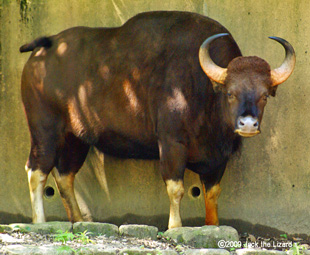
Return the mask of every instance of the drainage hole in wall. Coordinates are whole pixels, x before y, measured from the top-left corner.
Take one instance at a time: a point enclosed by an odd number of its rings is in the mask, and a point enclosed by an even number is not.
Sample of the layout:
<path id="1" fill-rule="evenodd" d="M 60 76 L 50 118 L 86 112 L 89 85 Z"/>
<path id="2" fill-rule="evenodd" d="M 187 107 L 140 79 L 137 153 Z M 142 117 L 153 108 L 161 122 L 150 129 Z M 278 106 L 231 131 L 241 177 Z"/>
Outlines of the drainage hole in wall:
<path id="1" fill-rule="evenodd" d="M 199 187 L 195 186 L 191 188 L 191 193 L 190 193 L 193 198 L 198 198 L 200 196 L 201 192 Z"/>
<path id="2" fill-rule="evenodd" d="M 49 186 L 47 186 L 46 188 L 45 186 L 44 193 L 44 197 L 48 199 L 53 197 L 55 195 L 55 191 L 53 187 Z"/>

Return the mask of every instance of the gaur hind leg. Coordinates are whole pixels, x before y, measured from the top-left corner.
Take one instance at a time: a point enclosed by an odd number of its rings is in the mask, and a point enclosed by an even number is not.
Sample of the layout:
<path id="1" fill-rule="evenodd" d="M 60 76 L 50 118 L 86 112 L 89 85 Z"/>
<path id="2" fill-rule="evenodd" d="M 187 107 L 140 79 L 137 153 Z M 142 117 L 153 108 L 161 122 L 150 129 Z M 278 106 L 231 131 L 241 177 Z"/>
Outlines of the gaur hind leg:
<path id="1" fill-rule="evenodd" d="M 68 134 L 65 139 L 65 145 L 60 153 L 59 159 L 55 169 L 52 172 L 65 208 L 68 216 L 69 221 L 74 222 L 78 222 L 83 221 L 83 218 L 75 196 L 74 189 L 74 180 L 76 174 L 83 164 L 87 155 L 89 148 L 89 146 L 71 134 Z"/>
<path id="2" fill-rule="evenodd" d="M 200 178 L 203 186 L 203 190 L 205 202 L 205 213 L 206 211 L 205 224 L 208 225 L 219 225 L 218 212 L 218 199 L 221 193 L 220 182 L 226 167 L 226 162 L 218 168 L 217 167 L 215 171 L 212 171 L 211 170 L 212 174 L 208 174 L 200 175 Z"/>
<path id="3" fill-rule="evenodd" d="M 160 157 L 160 168 L 162 175 L 163 179 L 165 182 L 170 202 L 170 208 L 168 228 L 170 229 L 172 228 L 181 227 L 182 223 L 180 213 L 180 206 L 181 200 L 184 194 L 184 187 L 183 182 L 186 160 L 186 149 L 184 145 L 180 143 L 167 139 L 165 141 L 161 140 L 159 143 Z"/>
<path id="4" fill-rule="evenodd" d="M 27 163 L 25 168 L 28 176 L 28 180 L 30 195 L 32 210 L 32 219 L 33 223 L 40 223 L 45 222 L 44 208 L 43 203 L 43 192 L 44 188 L 47 178 L 48 174 L 40 169 L 35 169 L 34 171 L 31 167 L 27 166 L 30 165 Z"/>

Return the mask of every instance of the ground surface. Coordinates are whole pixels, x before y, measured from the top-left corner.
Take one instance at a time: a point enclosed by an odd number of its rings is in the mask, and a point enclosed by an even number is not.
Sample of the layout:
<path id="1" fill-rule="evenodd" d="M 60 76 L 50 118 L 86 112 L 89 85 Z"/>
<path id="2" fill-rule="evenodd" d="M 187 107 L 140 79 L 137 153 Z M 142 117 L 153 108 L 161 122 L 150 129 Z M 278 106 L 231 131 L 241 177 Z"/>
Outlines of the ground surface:
<path id="1" fill-rule="evenodd" d="M 49 246 L 54 245 L 59 252 L 66 250 L 78 251 L 82 248 L 89 247 L 96 245 L 100 245 L 103 250 L 113 250 L 120 251 L 126 249 L 139 249 L 141 250 L 146 249 L 169 250 L 173 250 L 177 252 L 181 252 L 192 247 L 185 245 L 178 245 L 167 241 L 163 239 L 158 241 L 147 239 L 141 239 L 130 237 L 108 237 L 102 236 L 94 237 L 90 237 L 88 243 L 84 243 L 80 240 L 68 241 L 64 244 L 59 241 L 55 241 L 55 235 L 51 234 L 43 235 L 35 233 L 25 233 L 15 232 L 8 234 L 0 234 L 0 245 L 1 247 L 0 251 L 4 251 L 5 246 L 17 245 L 21 245 L 25 246 L 28 245 L 40 247 L 45 246 Z"/>

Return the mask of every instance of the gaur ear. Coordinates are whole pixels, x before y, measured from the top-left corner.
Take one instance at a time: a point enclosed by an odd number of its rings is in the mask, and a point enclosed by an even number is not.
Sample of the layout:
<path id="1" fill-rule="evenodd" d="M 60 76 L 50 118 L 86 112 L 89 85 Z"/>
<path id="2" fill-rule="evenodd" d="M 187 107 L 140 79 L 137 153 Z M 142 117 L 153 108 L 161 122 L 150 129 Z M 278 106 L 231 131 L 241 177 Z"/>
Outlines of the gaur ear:
<path id="1" fill-rule="evenodd" d="M 274 97 L 276 96 L 276 93 L 278 86 L 279 85 L 270 87 L 269 92 L 270 95 Z"/>
<path id="2" fill-rule="evenodd" d="M 215 93 L 222 92 L 224 87 L 224 85 L 216 82 L 211 79 L 210 80 L 212 84 L 213 88 L 213 89 Z"/>

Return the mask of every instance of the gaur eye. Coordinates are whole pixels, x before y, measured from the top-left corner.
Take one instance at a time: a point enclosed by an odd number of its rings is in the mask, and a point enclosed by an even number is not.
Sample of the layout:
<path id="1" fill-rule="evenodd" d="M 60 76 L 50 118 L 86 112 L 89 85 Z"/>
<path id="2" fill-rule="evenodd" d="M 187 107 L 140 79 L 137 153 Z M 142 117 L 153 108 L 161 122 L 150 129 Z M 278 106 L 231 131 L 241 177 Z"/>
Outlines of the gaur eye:
<path id="1" fill-rule="evenodd" d="M 266 102 L 269 97 L 269 95 L 268 94 L 264 94 L 262 97 L 263 101 L 264 99 Z"/>
<path id="2" fill-rule="evenodd" d="M 232 93 L 229 92 L 227 93 L 228 99 L 234 99 L 235 97 Z"/>

